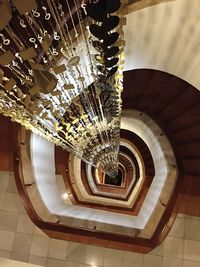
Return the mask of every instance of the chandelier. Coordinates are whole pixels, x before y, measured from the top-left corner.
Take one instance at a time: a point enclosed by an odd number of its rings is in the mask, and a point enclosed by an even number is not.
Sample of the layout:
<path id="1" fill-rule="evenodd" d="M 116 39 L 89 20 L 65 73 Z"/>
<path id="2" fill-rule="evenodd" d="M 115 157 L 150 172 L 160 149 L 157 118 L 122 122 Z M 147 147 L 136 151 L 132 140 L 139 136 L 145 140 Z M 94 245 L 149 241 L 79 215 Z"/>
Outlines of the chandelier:
<path id="1" fill-rule="evenodd" d="M 26 128 L 42 136 L 57 145 L 79 157 L 86 162 L 105 171 L 110 177 L 115 177 L 118 171 L 118 158 L 120 135 L 121 99 L 122 85 L 122 74 L 124 59 L 124 44 L 122 26 L 126 23 L 121 7 L 122 3 L 118 0 L 91 0 L 83 2 L 76 0 L 9 0 L 2 0 L 0 4 L 0 114 L 11 117 L 12 121 L 18 122 Z"/>

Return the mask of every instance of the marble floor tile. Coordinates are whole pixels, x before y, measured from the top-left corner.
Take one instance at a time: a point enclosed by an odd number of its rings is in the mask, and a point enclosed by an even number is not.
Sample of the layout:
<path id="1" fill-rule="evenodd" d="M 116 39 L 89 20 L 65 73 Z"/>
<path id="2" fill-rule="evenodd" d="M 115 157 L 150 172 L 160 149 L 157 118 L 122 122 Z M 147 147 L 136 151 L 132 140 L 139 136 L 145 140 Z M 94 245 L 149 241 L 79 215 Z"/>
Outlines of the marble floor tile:
<path id="1" fill-rule="evenodd" d="M 105 251 L 104 263 L 104 267 L 111 267 L 113 266 L 118 267 L 122 267 L 123 265 L 123 257 L 124 252 L 119 250 L 110 249 L 106 248 Z"/>
<path id="2" fill-rule="evenodd" d="M 30 250 L 30 254 L 33 255 L 45 257 L 47 257 L 48 250 L 49 244 L 49 238 L 47 237 L 33 235 L 33 237 Z"/>
<path id="3" fill-rule="evenodd" d="M 15 237 L 15 232 L 10 231 L 0 230 L 0 249 L 3 250 L 11 251 L 13 249 L 13 245 Z"/>
<path id="4" fill-rule="evenodd" d="M 33 223 L 28 216 L 29 215 L 21 214 L 20 214 L 18 219 L 17 228 L 17 232 L 22 233 L 28 233 L 32 234 L 34 230 L 35 225 Z"/>
<path id="5" fill-rule="evenodd" d="M 164 241 L 164 251 L 163 255 L 165 256 L 177 258 L 182 258 L 183 256 L 183 250 L 184 240 L 179 238 L 169 237 L 167 237 Z"/>
<path id="6" fill-rule="evenodd" d="M 184 240 L 184 249 L 183 258 L 187 260 L 196 261 L 200 261 L 200 241 L 192 240 Z"/>
<path id="7" fill-rule="evenodd" d="M 87 245 L 85 257 L 85 264 L 96 266 L 103 266 L 103 262 L 104 256 L 105 248 L 93 246 Z"/>
<path id="8" fill-rule="evenodd" d="M 66 256 L 67 249 L 68 245 L 68 242 L 66 241 L 55 239 L 50 239 L 50 242 L 48 252 L 48 257 L 50 258 L 62 260 L 65 260 Z"/>

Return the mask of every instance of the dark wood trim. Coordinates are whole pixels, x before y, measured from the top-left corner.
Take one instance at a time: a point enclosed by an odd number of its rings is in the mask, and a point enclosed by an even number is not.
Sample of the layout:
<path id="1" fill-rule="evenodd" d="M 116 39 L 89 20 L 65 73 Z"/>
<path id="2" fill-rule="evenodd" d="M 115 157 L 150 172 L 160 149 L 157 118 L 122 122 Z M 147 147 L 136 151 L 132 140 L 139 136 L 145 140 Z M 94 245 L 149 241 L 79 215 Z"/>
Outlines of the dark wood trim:
<path id="1" fill-rule="evenodd" d="M 89 230 L 77 229 L 56 223 L 48 222 L 44 221 L 37 215 L 31 202 L 26 191 L 26 188 L 23 183 L 22 165 L 19 145 L 18 138 L 20 131 L 19 127 L 16 127 L 14 137 L 15 146 L 14 147 L 14 171 L 17 187 L 24 206 L 29 216 L 35 225 L 36 225 L 46 233 L 50 237 L 54 238 L 58 238 L 64 240 L 79 242 L 89 244 L 106 247 L 118 249 L 138 252 L 143 253 L 147 253 L 163 240 L 167 233 L 166 231 L 162 232 L 168 224 L 171 215 L 170 211 L 174 209 L 175 201 L 172 201 L 177 193 L 175 193 L 159 225 L 151 239 L 147 239 L 134 237 L 127 237 L 115 234 L 99 232 L 97 232 L 94 230 Z M 167 227 L 170 228 L 171 226 Z"/>

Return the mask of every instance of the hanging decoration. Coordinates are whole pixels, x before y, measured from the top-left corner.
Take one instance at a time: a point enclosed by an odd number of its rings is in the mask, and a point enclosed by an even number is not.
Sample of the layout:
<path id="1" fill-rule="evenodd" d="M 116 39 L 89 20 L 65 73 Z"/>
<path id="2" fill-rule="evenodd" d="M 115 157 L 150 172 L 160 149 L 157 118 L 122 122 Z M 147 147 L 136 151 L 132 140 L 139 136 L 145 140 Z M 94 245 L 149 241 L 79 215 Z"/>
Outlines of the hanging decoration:
<path id="1" fill-rule="evenodd" d="M 124 43 L 122 27 L 126 22 L 122 10 L 122 3 L 118 0 L 94 0 L 82 2 L 75 0 L 9 0 L 2 0 L 0 4 L 0 113 L 11 118 L 11 120 L 19 123 L 27 129 L 39 134 L 55 144 L 67 150 L 93 166 L 100 168 L 112 177 L 116 176 L 118 169 L 118 158 L 120 134 L 121 101 L 122 83 L 122 74 L 124 59 Z"/>

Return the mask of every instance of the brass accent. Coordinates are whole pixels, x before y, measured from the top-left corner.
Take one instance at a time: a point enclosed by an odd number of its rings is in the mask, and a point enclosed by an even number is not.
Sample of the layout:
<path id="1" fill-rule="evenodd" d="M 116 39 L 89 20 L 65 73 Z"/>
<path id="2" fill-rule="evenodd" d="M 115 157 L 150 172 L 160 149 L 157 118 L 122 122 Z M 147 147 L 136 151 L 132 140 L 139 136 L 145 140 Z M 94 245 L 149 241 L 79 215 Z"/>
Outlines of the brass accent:
<path id="1" fill-rule="evenodd" d="M 19 53 L 23 60 L 28 60 L 33 58 L 37 56 L 37 54 L 36 50 L 32 47 L 29 48 L 24 50 L 20 52 Z"/>
<path id="2" fill-rule="evenodd" d="M 57 80 L 54 76 L 54 75 L 47 71 L 39 70 L 33 70 L 34 75 L 34 79 L 36 84 L 40 89 L 41 92 L 45 94 L 48 94 L 54 90 L 57 84 Z"/>
<path id="3" fill-rule="evenodd" d="M 54 73 L 57 74 L 63 73 L 66 69 L 66 68 L 65 64 L 63 64 L 58 66 L 54 68 L 53 69 Z"/>
<path id="4" fill-rule="evenodd" d="M 75 88 L 73 84 L 64 84 L 64 89 L 68 90 L 73 89 Z"/>
<path id="5" fill-rule="evenodd" d="M 0 30 L 4 29 L 8 24 L 12 17 L 11 10 L 9 6 L 9 2 L 5 0 L 4 0 L 0 7 Z"/>
<path id="6" fill-rule="evenodd" d="M 16 84 L 16 82 L 12 77 L 6 84 L 4 87 L 6 91 L 10 92 Z"/>
<path id="7" fill-rule="evenodd" d="M 15 57 L 11 51 L 9 50 L 4 53 L 0 55 L 0 64 L 3 65 L 10 64 L 11 62 L 12 61 L 13 61 Z"/>
<path id="8" fill-rule="evenodd" d="M 77 66 L 80 60 L 80 57 L 78 56 L 76 56 L 72 58 L 68 61 L 68 65 L 71 66 Z"/>
<path id="9" fill-rule="evenodd" d="M 30 0 L 26 1 L 22 0 L 12 0 L 14 1 L 14 5 L 15 5 L 20 14 L 20 15 L 24 15 L 25 13 L 29 12 L 33 9 L 37 9 L 37 2 L 34 0 Z"/>

